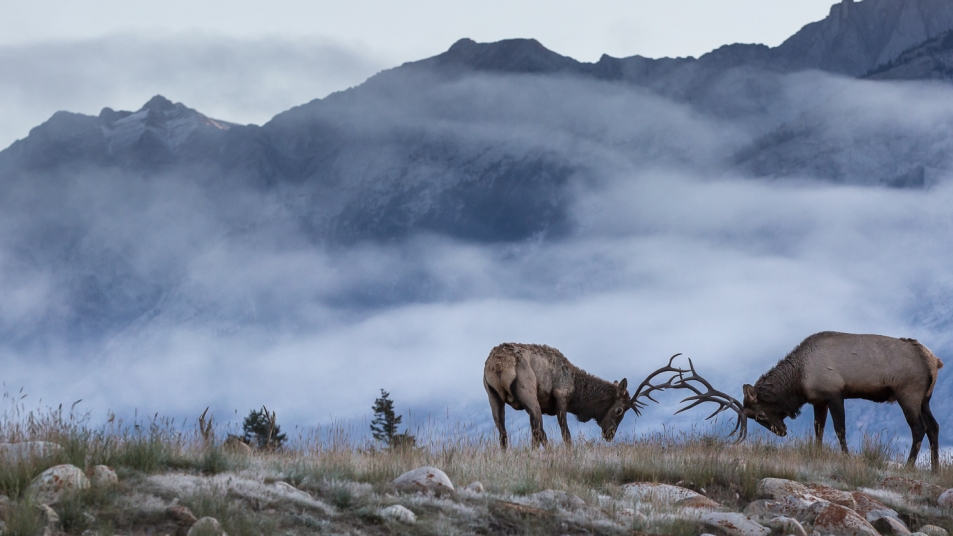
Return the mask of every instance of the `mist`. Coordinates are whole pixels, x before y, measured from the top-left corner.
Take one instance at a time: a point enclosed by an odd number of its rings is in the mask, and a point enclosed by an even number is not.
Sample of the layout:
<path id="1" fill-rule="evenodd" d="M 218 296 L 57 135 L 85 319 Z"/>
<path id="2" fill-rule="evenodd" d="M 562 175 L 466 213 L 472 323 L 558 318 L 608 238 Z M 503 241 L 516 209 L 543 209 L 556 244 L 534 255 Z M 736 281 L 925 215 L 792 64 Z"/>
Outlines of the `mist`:
<path id="1" fill-rule="evenodd" d="M 953 343 L 950 338 L 953 248 L 953 187 L 941 166 L 925 189 L 897 189 L 804 175 L 765 177 L 733 165 L 734 155 L 790 121 L 822 121 L 854 140 L 880 140 L 898 130 L 941 155 L 951 140 L 936 134 L 936 124 L 953 121 L 953 89 L 931 84 L 876 84 L 808 72 L 782 77 L 783 92 L 767 95 L 757 117 L 726 117 L 631 86 L 558 77 L 474 75 L 415 86 L 417 79 L 362 89 L 358 99 L 336 101 L 333 115 L 368 139 L 412 131 L 414 144 L 440 140 L 457 162 L 542 154 L 574 169 L 565 188 L 568 230 L 515 241 L 481 242 L 423 229 L 392 239 L 334 243 L 315 239 L 300 224 L 298 199 L 314 193 L 306 183 L 268 192 L 248 187 L 211 191 L 187 172 L 143 177 L 88 171 L 54 177 L 7 203 L 0 247 L 0 287 L 9 298 L 0 309 L 7 344 L 1 345 L 5 387 L 52 405 L 84 399 L 79 408 L 104 418 L 107 411 L 195 418 L 207 405 L 222 418 L 238 418 L 265 403 L 284 425 L 316 426 L 366 416 L 381 387 L 420 425 L 430 416 L 450 416 L 474 433 L 493 433 L 481 377 L 484 360 L 493 346 L 507 341 L 549 344 L 593 375 L 636 384 L 678 352 L 692 359 L 701 374 L 735 397 L 809 334 L 827 330 L 915 337 L 948 362 Z M 426 195 L 461 179 L 440 162 L 411 163 L 400 147 L 377 155 L 339 196 L 402 187 L 396 180 L 414 180 Z M 60 329 L 76 318 L 75 277 L 102 276 L 107 267 L 115 276 L 104 294 L 150 305 L 134 318 L 61 336 Z M 686 429 L 708 414 L 701 409 L 670 419 L 679 397 L 673 393 L 639 419 L 627 416 L 622 433 L 659 431 L 664 423 Z M 867 430 L 887 422 L 902 440 L 907 434 L 899 407 L 859 402 L 848 405 L 848 421 Z M 856 143 L 852 160 L 884 159 L 883 144 Z M 45 229 L 71 229 L 75 235 L 65 247 L 36 238 Z M 510 428 L 526 431 L 525 413 L 509 411 Z M 940 416 L 943 442 L 950 445 L 952 419 Z M 40 325 L 50 337 L 15 337 Z M 896 112 L 914 94 L 917 114 Z M 53 208 L 38 214 L 24 198 Z M 938 393 L 952 385 L 941 370 Z M 220 110 L 239 107 L 241 95 Z M 332 199 L 328 212 L 346 203 Z"/>

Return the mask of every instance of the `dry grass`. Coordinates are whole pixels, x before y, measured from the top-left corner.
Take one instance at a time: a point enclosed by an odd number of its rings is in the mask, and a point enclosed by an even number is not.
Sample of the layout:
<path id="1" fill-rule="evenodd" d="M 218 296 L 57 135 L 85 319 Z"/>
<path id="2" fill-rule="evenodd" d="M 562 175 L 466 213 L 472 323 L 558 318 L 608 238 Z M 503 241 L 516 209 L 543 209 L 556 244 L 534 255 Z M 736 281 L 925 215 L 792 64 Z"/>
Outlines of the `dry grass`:
<path id="1" fill-rule="evenodd" d="M 197 514 L 218 517 L 230 534 L 307 533 L 317 530 L 346 531 L 353 526 L 370 533 L 545 533 L 549 530 L 611 534 L 613 530 L 557 519 L 530 518 L 489 499 L 460 505 L 424 503 L 412 505 L 422 520 L 412 529 L 378 518 L 376 511 L 394 502 L 386 492 L 390 481 L 407 470 L 428 465 L 443 469 L 458 487 L 480 480 L 492 497 L 509 500 L 552 488 L 578 495 L 591 507 L 600 507 L 600 496 L 622 499 L 624 484 L 637 481 L 676 484 L 700 490 L 729 509 L 739 509 L 755 497 L 755 486 L 764 477 L 779 477 L 851 490 L 871 486 L 886 475 L 906 476 L 953 488 L 953 469 L 948 460 L 938 473 L 896 466 L 900 453 L 878 435 L 866 438 L 859 453 L 847 455 L 807 438 L 792 438 L 784 442 L 751 440 L 739 445 L 714 435 L 668 433 L 618 440 L 613 443 L 579 438 L 573 449 L 557 444 L 543 450 L 517 447 L 502 453 L 495 438 L 475 438 L 464 434 L 418 438 L 419 448 L 394 450 L 376 448 L 362 439 L 352 441 L 342 429 L 322 432 L 321 440 L 298 437 L 292 448 L 244 457 L 224 452 L 218 443 L 207 444 L 196 430 L 177 428 L 174 422 L 155 418 L 128 426 L 116 421 L 100 428 L 91 427 L 87 416 L 76 416 L 60 408 L 42 413 L 9 410 L 0 417 L 0 443 L 43 439 L 65 446 L 64 452 L 49 459 L 27 461 L 19 464 L 0 464 L 0 492 L 14 501 L 7 520 L 8 532 L 31 531 L 37 517 L 23 492 L 31 479 L 55 463 L 71 463 L 81 467 L 98 464 L 110 465 L 121 475 L 121 492 L 109 493 L 93 489 L 70 498 L 58 507 L 72 534 L 88 529 L 132 531 L 160 522 L 161 514 L 141 512 L 121 501 L 121 495 L 147 491 L 148 474 L 179 473 L 194 475 L 240 474 L 268 482 L 282 479 L 308 492 L 340 512 L 333 522 L 318 512 L 275 509 L 212 487 L 177 497 Z M 640 521 L 626 530 L 692 534 L 696 528 L 683 520 L 660 517 L 646 524 Z M 473 519 L 457 515 L 460 508 L 480 511 Z M 96 511 L 95 522 L 82 515 L 86 511 Z"/>

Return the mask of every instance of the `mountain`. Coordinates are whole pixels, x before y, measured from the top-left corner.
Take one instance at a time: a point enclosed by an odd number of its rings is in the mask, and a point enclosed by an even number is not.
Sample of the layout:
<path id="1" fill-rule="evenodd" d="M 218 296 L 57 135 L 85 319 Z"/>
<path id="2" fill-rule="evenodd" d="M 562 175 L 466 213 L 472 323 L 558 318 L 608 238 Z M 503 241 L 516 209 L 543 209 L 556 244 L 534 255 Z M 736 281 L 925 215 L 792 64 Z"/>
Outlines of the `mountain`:
<path id="1" fill-rule="evenodd" d="M 953 28 L 953 3 L 946 0 L 865 0 L 861 2 L 845 0 L 833 6 L 827 18 L 806 26 L 774 50 L 772 62 L 788 70 L 817 69 L 859 77 L 869 70 L 889 61 L 908 49 Z"/>
<path id="2" fill-rule="evenodd" d="M 895 58 L 872 69 L 864 77 L 873 80 L 941 80 L 946 81 L 953 80 L 953 31 L 947 31 L 940 35 L 905 51 Z"/>

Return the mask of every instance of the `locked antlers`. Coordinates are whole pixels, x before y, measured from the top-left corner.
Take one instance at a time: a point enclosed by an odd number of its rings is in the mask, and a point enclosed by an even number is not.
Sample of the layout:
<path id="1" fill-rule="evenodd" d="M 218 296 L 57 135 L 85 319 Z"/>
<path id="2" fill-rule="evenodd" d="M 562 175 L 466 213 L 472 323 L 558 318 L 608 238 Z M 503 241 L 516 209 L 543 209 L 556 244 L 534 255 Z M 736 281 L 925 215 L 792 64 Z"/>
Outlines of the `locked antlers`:
<path id="1" fill-rule="evenodd" d="M 695 394 L 687 397 L 680 402 L 692 402 L 688 406 L 681 408 L 676 414 L 693 408 L 705 402 L 714 402 L 720 407 L 705 419 L 710 419 L 722 412 L 730 409 L 738 414 L 737 422 L 729 437 L 738 433 L 738 442 L 743 441 L 747 434 L 747 419 L 742 404 L 732 397 L 713 388 L 711 384 L 697 373 L 690 358 L 688 370 L 671 366 L 675 358 L 681 355 L 680 353 L 672 356 L 666 366 L 660 368 L 648 376 L 637 388 L 631 400 L 631 407 L 639 414 L 638 408 L 644 408 L 646 404 L 638 399 L 643 398 L 658 403 L 651 395 L 654 391 L 662 391 L 668 389 L 687 389 Z M 665 383 L 653 384 L 652 380 L 664 373 L 673 373 Z M 706 390 L 703 391 L 691 382 L 699 384 Z"/>

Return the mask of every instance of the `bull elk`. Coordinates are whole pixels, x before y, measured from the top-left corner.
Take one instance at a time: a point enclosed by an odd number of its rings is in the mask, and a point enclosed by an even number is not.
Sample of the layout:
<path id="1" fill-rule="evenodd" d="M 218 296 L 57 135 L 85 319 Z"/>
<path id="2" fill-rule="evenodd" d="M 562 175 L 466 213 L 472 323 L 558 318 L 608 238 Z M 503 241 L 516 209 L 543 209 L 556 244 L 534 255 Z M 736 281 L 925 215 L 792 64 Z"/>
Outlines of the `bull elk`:
<path id="1" fill-rule="evenodd" d="M 841 449 L 847 453 L 844 400 L 854 398 L 880 402 L 898 402 L 911 429 L 912 443 L 907 465 L 915 464 L 925 433 L 930 441 L 932 467 L 935 472 L 939 466 L 938 436 L 939 426 L 929 406 L 939 369 L 944 365 L 931 351 L 914 339 L 829 332 L 821 332 L 808 337 L 774 367 L 760 377 L 754 385 L 744 385 L 744 403 L 712 388 L 696 371 L 689 359 L 690 370 L 673 367 L 672 362 L 680 353 L 672 357 L 668 365 L 655 371 L 638 387 L 632 401 L 634 408 L 642 397 L 652 400 L 651 392 L 668 389 L 687 389 L 695 393 L 684 400 L 693 402 L 678 412 L 684 411 L 705 402 L 717 402 L 720 406 L 709 418 L 729 409 L 739 414 L 734 431 L 740 431 L 739 441 L 745 438 L 747 419 L 751 418 L 780 437 L 787 435 L 784 418 L 796 418 L 805 404 L 814 406 L 814 427 L 817 444 L 822 442 L 828 411 L 832 418 Z M 662 373 L 673 373 L 666 383 L 651 384 L 654 378 Z"/>
<path id="2" fill-rule="evenodd" d="M 744 385 L 744 414 L 783 438 L 787 433 L 784 417 L 797 418 L 804 403 L 814 407 L 814 428 L 817 443 L 822 443 L 828 411 L 831 415 L 835 431 L 842 450 L 847 453 L 844 399 L 863 399 L 875 402 L 898 402 L 911 431 L 912 444 L 907 463 L 912 466 L 917 459 L 925 433 L 930 442 L 932 468 L 935 472 L 939 466 L 938 438 L 939 426 L 930 409 L 930 402 L 938 373 L 943 364 L 931 351 L 914 339 L 889 337 L 880 335 L 821 332 L 808 337 L 770 370 L 761 376 L 754 385 Z"/>
<path id="3" fill-rule="evenodd" d="M 492 349 L 486 361 L 484 369 L 484 385 L 499 434 L 501 447 L 505 450 L 508 442 L 505 424 L 505 405 L 528 412 L 532 431 L 532 444 L 534 448 L 548 441 L 542 426 L 542 415 L 556 415 L 565 444 L 570 445 L 572 441 L 567 421 L 567 413 L 573 413 L 581 423 L 596 419 L 605 441 L 611 441 L 627 410 L 631 408 L 637 410 L 632 404 L 627 389 L 627 380 L 608 382 L 592 375 L 575 366 L 557 349 L 543 345 L 504 343 Z"/>

